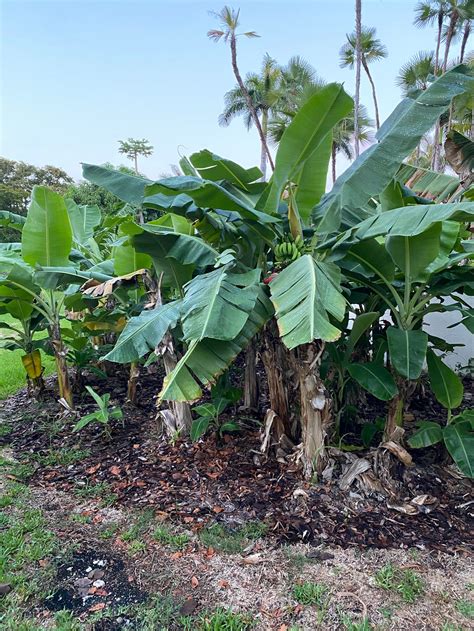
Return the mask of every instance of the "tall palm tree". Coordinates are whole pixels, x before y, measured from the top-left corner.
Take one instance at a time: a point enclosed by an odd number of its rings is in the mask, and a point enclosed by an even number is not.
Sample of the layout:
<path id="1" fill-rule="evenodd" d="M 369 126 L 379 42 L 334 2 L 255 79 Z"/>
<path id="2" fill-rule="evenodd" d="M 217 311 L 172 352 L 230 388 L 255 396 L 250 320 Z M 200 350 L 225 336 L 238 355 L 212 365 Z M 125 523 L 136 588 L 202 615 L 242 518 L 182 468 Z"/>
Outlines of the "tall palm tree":
<path id="1" fill-rule="evenodd" d="M 380 40 L 375 37 L 377 29 L 373 28 L 362 27 L 360 36 L 361 42 L 361 62 L 364 70 L 371 85 L 375 112 L 376 125 L 377 129 L 380 127 L 380 121 L 378 105 L 375 86 L 372 76 L 369 70 L 369 64 L 373 62 L 387 57 L 387 50 Z M 346 35 L 347 41 L 340 50 L 340 68 L 348 67 L 353 70 L 356 59 L 356 32 Z"/>
<path id="2" fill-rule="evenodd" d="M 472 27 L 472 19 L 465 19 L 464 22 L 463 34 L 461 43 L 460 56 L 460 62 L 461 64 L 464 60 L 465 53 L 468 40 L 471 33 Z"/>
<path id="3" fill-rule="evenodd" d="M 446 72 L 448 63 L 449 54 L 452 42 L 456 35 L 456 33 L 459 28 L 460 23 L 469 22 L 474 18 L 474 4 L 473 0 L 447 0 L 447 15 L 449 19 L 444 35 L 445 39 L 445 49 L 443 63 L 443 71 Z M 467 36 L 469 37 L 470 24 Z"/>
<path id="4" fill-rule="evenodd" d="M 219 13 L 212 13 L 218 20 L 222 28 L 209 30 L 207 34 L 212 41 L 219 42 L 222 38 L 225 43 L 229 43 L 231 54 L 231 62 L 234 75 L 239 86 L 246 100 L 248 109 L 259 134 L 261 143 L 265 150 L 272 169 L 274 169 L 274 165 L 259 118 L 243 80 L 237 62 L 237 38 L 243 36 L 250 38 L 259 37 L 255 31 L 250 31 L 242 33 L 237 33 L 237 29 L 239 25 L 239 18 L 240 10 L 234 10 L 226 5 Z"/>
<path id="5" fill-rule="evenodd" d="M 253 108 L 261 120 L 263 134 L 267 143 L 269 116 L 274 112 L 281 95 L 279 88 L 279 83 L 281 76 L 281 70 L 276 61 L 267 54 L 263 58 L 261 73 L 247 73 L 244 83 L 245 88 L 251 99 Z M 227 127 L 237 116 L 243 116 L 246 128 L 250 129 L 254 123 L 252 113 L 249 109 L 246 96 L 238 84 L 224 95 L 225 109 L 219 117 L 219 124 Z M 265 144 L 261 142 L 261 154 L 260 167 L 264 181 L 266 174 L 267 156 Z"/>
<path id="6" fill-rule="evenodd" d="M 395 82 L 401 87 L 405 95 L 414 90 L 426 90 L 434 74 L 435 67 L 434 54 L 432 51 L 420 51 L 401 67 Z"/>
<path id="7" fill-rule="evenodd" d="M 415 6 L 415 15 L 414 24 L 420 28 L 424 28 L 426 26 L 430 26 L 436 23 L 437 27 L 437 36 L 434 63 L 434 71 L 437 75 L 439 68 L 439 58 L 443 27 L 444 22 L 448 9 L 448 0 L 422 0 Z"/>
<path id="8" fill-rule="evenodd" d="M 354 111 L 348 116 L 340 121 L 333 129 L 333 139 L 331 155 L 331 164 L 332 178 L 333 184 L 336 180 L 336 166 L 337 156 L 340 152 L 349 160 L 354 160 L 354 142 L 355 138 Z M 374 125 L 374 121 L 369 118 L 366 107 L 360 103 L 358 115 L 359 131 L 359 143 L 363 145 L 369 143 L 372 139 L 371 129 Z"/>
<path id="9" fill-rule="evenodd" d="M 359 155 L 359 124 L 358 117 L 360 102 L 360 81 L 362 57 L 361 43 L 362 21 L 362 0 L 355 0 L 355 52 L 356 56 L 355 63 L 356 72 L 355 85 L 354 112 L 354 130 L 355 142 L 354 146 L 356 159 Z"/>

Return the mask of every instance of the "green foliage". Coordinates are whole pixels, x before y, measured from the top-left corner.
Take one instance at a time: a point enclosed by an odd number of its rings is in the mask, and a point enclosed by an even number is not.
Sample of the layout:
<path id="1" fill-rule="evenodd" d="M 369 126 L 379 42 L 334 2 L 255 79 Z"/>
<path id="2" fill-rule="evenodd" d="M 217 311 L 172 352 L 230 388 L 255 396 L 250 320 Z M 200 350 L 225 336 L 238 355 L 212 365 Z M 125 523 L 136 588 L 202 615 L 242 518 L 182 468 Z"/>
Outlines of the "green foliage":
<path id="1" fill-rule="evenodd" d="M 82 417 L 75 425 L 73 431 L 76 432 L 81 430 L 88 426 L 91 422 L 96 422 L 104 426 L 103 428 L 105 433 L 110 435 L 110 421 L 123 418 L 123 413 L 119 406 L 109 407 L 110 395 L 111 394 L 107 393 L 101 396 L 93 390 L 90 386 L 86 386 L 86 389 L 96 402 L 98 409 L 95 411 Z"/>
<path id="2" fill-rule="evenodd" d="M 262 522 L 248 522 L 238 529 L 231 530 L 220 524 L 216 524 L 203 528 L 199 533 L 199 538 L 202 544 L 206 546 L 227 554 L 241 554 L 249 543 L 263 537 L 267 531 L 267 526 Z"/>
<path id="3" fill-rule="evenodd" d="M 375 584 L 379 587 L 383 589 L 397 592 L 405 602 L 412 603 L 416 601 L 424 592 L 424 582 L 416 573 L 411 570 L 401 570 L 391 564 L 387 564 L 375 574 Z"/>
<path id="4" fill-rule="evenodd" d="M 329 598 L 329 591 L 327 586 L 321 583 L 303 582 L 304 583 L 299 583 L 293 586 L 292 590 L 292 594 L 295 599 L 298 602 L 303 605 L 314 605 L 321 609 L 326 608 Z"/>
<path id="5" fill-rule="evenodd" d="M 438 424 L 432 421 L 422 421 L 418 423 L 419 429 L 411 437 L 407 443 L 413 448 L 419 448 L 428 447 L 443 441 L 451 456 L 461 471 L 470 478 L 474 478 L 474 415 L 472 410 L 465 410 L 463 413 L 451 419 L 447 426 L 443 428 Z"/>
<path id="6" fill-rule="evenodd" d="M 198 627 L 199 631 L 246 631 L 252 629 L 256 624 L 251 615 L 247 614 L 236 613 L 222 608 L 219 608 L 208 614 L 203 614 L 200 618 Z"/>
<path id="7" fill-rule="evenodd" d="M 175 550 L 181 550 L 189 543 L 190 539 L 188 535 L 184 533 L 180 533 L 176 534 L 171 531 L 170 527 L 165 524 L 162 524 L 155 529 L 153 534 L 153 538 L 160 543 L 168 546 Z"/>

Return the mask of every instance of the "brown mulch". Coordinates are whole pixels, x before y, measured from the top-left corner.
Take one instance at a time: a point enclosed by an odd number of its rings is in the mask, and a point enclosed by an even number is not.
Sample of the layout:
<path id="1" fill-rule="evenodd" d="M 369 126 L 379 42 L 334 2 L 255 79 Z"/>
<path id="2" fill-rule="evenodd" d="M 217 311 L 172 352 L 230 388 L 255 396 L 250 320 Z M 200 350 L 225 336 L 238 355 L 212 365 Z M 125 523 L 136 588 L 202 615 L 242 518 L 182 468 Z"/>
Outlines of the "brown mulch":
<path id="1" fill-rule="evenodd" d="M 387 507 L 386 500 L 365 497 L 354 487 L 345 492 L 340 491 L 336 480 L 325 484 L 304 482 L 295 466 L 259 456 L 259 439 L 257 426 L 249 421 L 250 430 L 221 440 L 213 435 L 196 444 L 181 439 L 173 445 L 160 439 L 153 405 L 160 381 L 156 375 L 145 375 L 141 381 L 140 402 L 138 407 L 123 405 L 124 425 L 115 424 L 110 440 L 106 439 L 97 427 L 90 426 L 79 434 L 71 434 L 71 419 L 55 434 L 44 431 L 61 411 L 53 396 L 39 404 L 29 399 L 24 391 L 0 404 L 0 420 L 13 425 L 13 431 L 6 439 L 18 459 L 35 461 L 35 457 L 63 448 L 89 450 L 90 454 L 82 460 L 71 465 L 38 465 L 29 483 L 33 485 L 68 492 L 105 482 L 118 505 L 155 509 L 159 515 L 196 530 L 218 521 L 231 529 L 251 520 L 265 520 L 277 542 L 307 542 L 317 544 L 387 548 L 416 547 L 454 553 L 471 550 L 474 546 L 474 533 L 472 529 L 472 482 L 452 475 L 446 467 L 422 460 L 409 469 L 400 465 L 399 474 L 406 490 L 406 501 L 425 493 L 434 499 L 424 512 L 409 516 Z M 112 404 L 120 404 L 125 400 L 126 384 L 123 376 L 117 375 L 104 382 L 90 380 L 96 390 L 112 392 Z M 91 411 L 90 397 L 82 396 L 81 413 Z"/>

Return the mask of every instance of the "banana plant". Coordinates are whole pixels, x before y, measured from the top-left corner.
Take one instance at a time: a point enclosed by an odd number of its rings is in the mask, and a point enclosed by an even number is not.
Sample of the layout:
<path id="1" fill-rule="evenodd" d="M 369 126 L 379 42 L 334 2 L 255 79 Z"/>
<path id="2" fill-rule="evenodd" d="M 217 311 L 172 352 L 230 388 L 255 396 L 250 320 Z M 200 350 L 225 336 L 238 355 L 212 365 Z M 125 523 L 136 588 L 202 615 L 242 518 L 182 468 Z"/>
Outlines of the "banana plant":
<path id="1" fill-rule="evenodd" d="M 430 312 L 458 309 L 463 318 L 473 313 L 458 293 L 471 293 L 474 288 L 470 266 L 464 263 L 472 257 L 471 243 L 462 239 L 463 224 L 474 219 L 474 204 L 467 202 L 446 204 L 412 205 L 392 209 L 365 220 L 342 235 L 332 247 L 333 256 L 341 256 L 339 263 L 346 277 L 359 287 L 367 288 L 379 298 L 385 309 L 389 308 L 393 323 L 386 331 L 390 363 L 398 381 L 398 391 L 390 403 L 386 434 L 387 438 L 393 435 L 397 426 L 402 425 L 404 393 L 408 381 L 418 379 L 425 363 L 429 337 L 423 329 L 423 317 Z M 455 298 L 454 304 L 447 306 L 443 303 L 448 295 Z"/>
<path id="2" fill-rule="evenodd" d="M 2 271 L 0 277 L 0 285 L 13 292 L 15 299 L 24 305 L 29 306 L 45 320 L 49 333 L 49 341 L 55 358 L 60 397 L 72 408 L 73 400 L 66 357 L 67 353 L 61 331 L 61 322 L 66 295 L 63 290 L 73 284 L 78 286 L 93 277 L 105 280 L 111 277 L 100 268 L 96 269 L 89 263 L 89 269 L 83 270 L 72 261 L 73 230 L 65 200 L 59 194 L 42 186 L 34 186 L 27 217 L 22 229 L 21 252 L 15 252 L 8 256 L 2 255 Z"/>

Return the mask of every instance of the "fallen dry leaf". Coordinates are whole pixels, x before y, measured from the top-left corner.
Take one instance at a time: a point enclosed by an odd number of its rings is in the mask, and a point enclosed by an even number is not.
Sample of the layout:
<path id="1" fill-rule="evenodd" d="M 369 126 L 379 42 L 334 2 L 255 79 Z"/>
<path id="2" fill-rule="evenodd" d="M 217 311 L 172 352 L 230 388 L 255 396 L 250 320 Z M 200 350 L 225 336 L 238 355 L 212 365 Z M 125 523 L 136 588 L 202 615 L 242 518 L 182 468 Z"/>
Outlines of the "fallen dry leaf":
<path id="1" fill-rule="evenodd" d="M 256 553 L 243 558 L 242 563 L 246 565 L 251 565 L 258 564 L 264 561 L 261 555 L 261 554 Z"/>
<path id="2" fill-rule="evenodd" d="M 105 603 L 96 603 L 96 604 L 90 607 L 89 610 L 89 611 L 94 612 L 103 610 L 105 607 L 106 606 Z"/>
<path id="3" fill-rule="evenodd" d="M 116 476 L 120 475 L 121 469 L 116 465 L 114 465 L 110 467 L 109 470 L 112 475 Z"/>
<path id="4" fill-rule="evenodd" d="M 191 580 L 191 584 L 193 588 L 197 588 L 199 585 L 199 579 L 198 581 L 197 577 L 193 576 Z"/>

